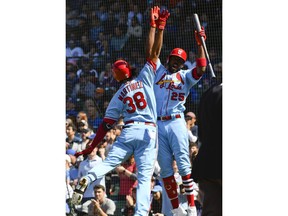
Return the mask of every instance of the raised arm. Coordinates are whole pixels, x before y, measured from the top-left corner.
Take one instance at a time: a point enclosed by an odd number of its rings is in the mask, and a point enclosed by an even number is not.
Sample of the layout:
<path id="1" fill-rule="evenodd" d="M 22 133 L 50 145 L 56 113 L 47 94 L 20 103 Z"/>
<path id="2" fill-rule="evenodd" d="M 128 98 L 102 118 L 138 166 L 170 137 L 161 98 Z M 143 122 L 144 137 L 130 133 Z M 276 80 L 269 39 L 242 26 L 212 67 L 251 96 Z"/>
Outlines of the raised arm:
<path id="1" fill-rule="evenodd" d="M 156 35 L 153 41 L 153 43 L 151 43 L 149 49 L 152 45 L 152 50 L 150 50 L 148 58 L 152 60 L 155 64 L 156 63 L 160 55 L 161 50 L 163 42 L 163 33 L 165 28 L 166 22 L 170 14 L 168 11 L 169 10 L 163 10 L 160 14 L 160 10 L 159 7 L 156 6 L 156 10 L 154 6 L 154 8 L 150 10 L 150 24 L 152 27 L 151 23 L 153 23 L 153 26 L 156 26 L 158 30 L 157 29 Z M 154 33 L 155 35 L 155 30 Z"/>
<path id="2" fill-rule="evenodd" d="M 198 52 L 196 60 L 197 74 L 199 77 L 203 75 L 204 74 L 206 70 L 206 66 L 207 64 L 205 54 L 200 38 L 200 36 L 203 36 L 204 40 L 206 40 L 206 35 L 204 29 L 204 27 L 202 27 L 200 32 L 195 31 L 195 37 L 198 47 Z"/>
<path id="3" fill-rule="evenodd" d="M 146 59 L 150 58 L 152 50 L 152 47 L 154 43 L 155 38 L 156 26 L 156 22 L 155 22 L 158 17 L 159 17 L 159 13 L 160 9 L 158 6 L 154 6 L 154 7 L 150 9 L 150 27 L 148 36 L 146 42 Z"/>

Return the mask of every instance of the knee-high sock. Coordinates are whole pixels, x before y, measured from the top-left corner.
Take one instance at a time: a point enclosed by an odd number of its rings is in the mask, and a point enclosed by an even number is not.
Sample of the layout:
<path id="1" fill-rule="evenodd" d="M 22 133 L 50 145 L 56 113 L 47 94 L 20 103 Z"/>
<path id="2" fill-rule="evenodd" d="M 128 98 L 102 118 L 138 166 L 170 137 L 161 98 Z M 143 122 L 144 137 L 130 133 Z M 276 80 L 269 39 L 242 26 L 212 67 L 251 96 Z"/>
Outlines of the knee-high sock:
<path id="1" fill-rule="evenodd" d="M 173 209 L 175 209 L 179 207 L 179 203 L 177 191 L 177 184 L 174 175 L 172 176 L 168 176 L 170 177 L 163 178 L 164 186 L 167 194 L 171 202 Z"/>
<path id="2" fill-rule="evenodd" d="M 182 176 L 182 180 L 185 191 L 187 197 L 188 205 L 191 206 L 195 206 L 194 200 L 193 189 L 193 183 L 192 185 L 193 179 L 191 178 L 191 174 L 189 174 L 185 176 Z"/>

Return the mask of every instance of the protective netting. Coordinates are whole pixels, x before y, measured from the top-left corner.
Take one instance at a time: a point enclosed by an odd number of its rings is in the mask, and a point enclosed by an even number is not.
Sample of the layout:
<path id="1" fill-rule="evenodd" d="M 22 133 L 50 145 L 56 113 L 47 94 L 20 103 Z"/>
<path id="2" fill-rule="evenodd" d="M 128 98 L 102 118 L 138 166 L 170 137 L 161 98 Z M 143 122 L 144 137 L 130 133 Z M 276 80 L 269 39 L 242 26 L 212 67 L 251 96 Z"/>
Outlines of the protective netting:
<path id="1" fill-rule="evenodd" d="M 149 9 L 154 5 L 158 5 L 162 9 L 168 9 L 171 15 L 168 20 L 165 31 L 164 36 L 163 46 L 160 57 L 162 63 L 165 63 L 168 55 L 173 48 L 178 47 L 183 48 L 188 54 L 187 68 L 191 66 L 195 59 L 196 45 L 194 35 L 195 27 L 193 21 L 193 14 L 197 13 L 199 17 L 201 24 L 205 29 L 207 37 L 206 43 L 208 52 L 216 75 L 216 80 L 212 80 L 208 69 L 202 79 L 191 89 L 191 93 L 186 102 L 186 111 L 192 111 L 198 114 L 198 105 L 201 94 L 215 82 L 222 81 L 222 0 L 184 0 L 140 1 L 125 0 L 115 1 L 107 0 L 103 1 L 83 0 L 67 0 L 66 5 L 66 46 L 67 68 L 66 90 L 67 100 L 74 103 L 76 107 L 76 112 L 82 110 L 86 99 L 94 97 L 95 88 L 99 87 L 104 89 L 105 95 L 101 102 L 93 101 L 97 104 L 98 115 L 103 116 L 106 106 L 114 92 L 117 90 L 117 83 L 111 80 L 108 74 L 112 63 L 118 58 L 124 58 L 133 66 L 139 70 L 143 67 L 145 60 L 144 47 L 149 27 Z M 80 77 L 87 75 L 86 71 L 90 71 L 91 79 L 91 84 L 85 87 L 82 85 L 74 86 L 80 82 Z"/>

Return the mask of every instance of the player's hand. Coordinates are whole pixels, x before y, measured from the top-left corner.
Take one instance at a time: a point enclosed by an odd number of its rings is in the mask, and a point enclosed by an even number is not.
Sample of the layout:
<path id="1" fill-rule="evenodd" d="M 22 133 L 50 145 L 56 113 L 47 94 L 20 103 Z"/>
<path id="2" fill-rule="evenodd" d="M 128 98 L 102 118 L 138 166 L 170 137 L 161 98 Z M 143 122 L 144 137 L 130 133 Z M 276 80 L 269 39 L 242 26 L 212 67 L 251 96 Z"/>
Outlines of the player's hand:
<path id="1" fill-rule="evenodd" d="M 154 6 L 154 7 L 150 9 L 150 26 L 154 28 L 156 28 L 156 22 L 155 22 L 159 17 L 160 8 L 158 6 Z"/>
<path id="2" fill-rule="evenodd" d="M 201 38 L 200 40 L 201 35 L 204 39 L 204 42 L 206 40 L 206 36 L 205 31 L 203 26 L 202 25 L 200 32 L 197 32 L 195 29 L 195 38 L 198 46 L 199 46 L 203 45 L 201 43 Z"/>
<path id="3" fill-rule="evenodd" d="M 156 24 L 158 29 L 164 30 L 166 25 L 166 22 L 169 16 L 170 16 L 170 12 L 169 14 L 168 10 L 164 9 L 159 15 L 159 17 L 157 21 L 156 19 Z"/>

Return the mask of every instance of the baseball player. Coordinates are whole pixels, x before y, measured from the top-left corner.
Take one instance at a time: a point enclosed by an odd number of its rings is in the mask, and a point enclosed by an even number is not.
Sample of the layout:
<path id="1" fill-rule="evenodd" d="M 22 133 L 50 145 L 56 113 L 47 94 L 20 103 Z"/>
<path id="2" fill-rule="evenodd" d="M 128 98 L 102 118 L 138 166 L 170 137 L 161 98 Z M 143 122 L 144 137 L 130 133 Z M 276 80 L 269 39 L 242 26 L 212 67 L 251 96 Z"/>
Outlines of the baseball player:
<path id="1" fill-rule="evenodd" d="M 154 168 L 154 164 L 157 158 L 157 153 L 158 149 L 156 121 L 157 117 L 156 110 L 156 100 L 153 90 L 156 68 L 161 63 L 158 59 L 162 45 L 161 36 L 155 37 L 156 27 L 158 27 L 157 35 L 162 35 L 169 14 L 167 10 L 160 12 L 157 6 L 150 9 L 150 29 L 146 49 L 147 62 L 136 78 L 133 72 L 135 72 L 125 60 L 117 60 L 113 65 L 113 75 L 116 80 L 123 83 L 111 100 L 106 110 L 105 116 L 90 147 L 83 151 L 76 154 L 77 156 L 91 152 L 98 144 L 102 140 L 106 133 L 119 118 L 122 114 L 125 123 L 121 134 L 116 140 L 104 161 L 96 167 L 91 169 L 85 177 L 81 178 L 73 193 L 72 202 L 74 205 L 80 203 L 87 186 L 92 182 L 101 177 L 116 167 L 123 161 L 127 160 L 133 153 L 134 155 L 138 172 L 137 178 L 138 182 L 136 199 L 137 199 L 136 207 L 134 215 L 141 216 L 147 215 L 150 207 L 150 191 L 151 193 L 150 183 Z"/>
<path id="2" fill-rule="evenodd" d="M 175 157 L 183 182 L 188 203 L 188 215 L 198 216 L 195 205 L 192 186 L 191 171 L 191 167 L 188 148 L 189 148 L 188 137 L 185 119 L 183 113 L 186 109 L 184 105 L 189 94 L 191 87 L 197 83 L 206 70 L 206 60 L 204 51 L 200 41 L 200 36 L 203 36 L 205 40 L 206 38 L 203 26 L 200 32 L 195 31 L 195 36 L 198 47 L 198 55 L 196 61 L 196 67 L 186 70 L 181 69 L 184 65 L 187 58 L 186 52 L 180 48 L 173 49 L 167 59 L 167 66 L 165 67 L 161 64 L 157 70 L 154 88 L 156 99 L 159 149 L 158 156 L 158 161 L 161 168 L 161 172 L 160 174 L 163 180 L 166 192 L 171 202 L 173 209 L 172 211 L 176 216 L 187 215 L 186 211 L 179 204 L 177 193 L 177 185 L 173 173 L 172 163 L 173 157 Z"/>

